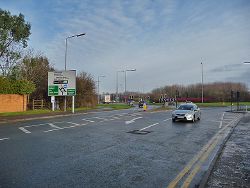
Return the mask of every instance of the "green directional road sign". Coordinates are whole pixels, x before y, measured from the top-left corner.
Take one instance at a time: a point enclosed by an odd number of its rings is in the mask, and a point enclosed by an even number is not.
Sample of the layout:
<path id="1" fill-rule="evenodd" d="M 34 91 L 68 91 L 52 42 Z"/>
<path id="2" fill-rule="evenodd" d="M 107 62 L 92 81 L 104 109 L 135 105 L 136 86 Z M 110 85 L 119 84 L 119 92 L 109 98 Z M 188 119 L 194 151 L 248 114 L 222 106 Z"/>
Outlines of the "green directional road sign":
<path id="1" fill-rule="evenodd" d="M 67 95 L 73 96 L 76 95 L 76 90 L 74 89 L 67 89 Z"/>
<path id="2" fill-rule="evenodd" d="M 57 96 L 59 93 L 58 85 L 49 85 L 48 92 L 49 90 L 48 95 L 51 96 Z"/>

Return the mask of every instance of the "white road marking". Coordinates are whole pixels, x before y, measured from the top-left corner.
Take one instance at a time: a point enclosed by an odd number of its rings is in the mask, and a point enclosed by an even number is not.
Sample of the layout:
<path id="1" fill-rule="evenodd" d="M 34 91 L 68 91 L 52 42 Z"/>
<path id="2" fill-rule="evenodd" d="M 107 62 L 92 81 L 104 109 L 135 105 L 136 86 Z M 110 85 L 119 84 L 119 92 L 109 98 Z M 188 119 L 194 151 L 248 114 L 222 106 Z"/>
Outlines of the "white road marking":
<path id="1" fill-rule="evenodd" d="M 112 116 L 113 119 L 120 119 L 120 117 Z"/>
<path id="2" fill-rule="evenodd" d="M 46 131 L 42 131 L 46 133 L 49 132 L 56 131 L 66 129 L 77 127 L 79 127 L 87 124 L 77 124 L 79 125 L 74 125 L 66 127 L 62 127 L 58 129 L 51 129 Z"/>
<path id="3" fill-rule="evenodd" d="M 22 126 L 26 128 L 31 127 L 36 127 L 44 125 L 48 125 L 50 123 L 45 123 L 41 124 L 37 124 L 33 125 Z M 59 122 L 52 122 L 55 123 L 64 123 L 61 121 Z"/>
<path id="4" fill-rule="evenodd" d="M 155 123 L 153 124 L 139 130 L 140 131 L 144 130 L 159 124 L 160 123 Z"/>
<path id="5" fill-rule="evenodd" d="M 81 119 L 88 122 L 92 122 L 92 123 L 96 121 L 94 121 L 86 119 Z"/>
<path id="6" fill-rule="evenodd" d="M 104 121 L 108 121 L 108 119 L 100 117 L 94 117 L 92 118 L 99 119 Z"/>
<path id="7" fill-rule="evenodd" d="M 19 127 L 19 129 L 25 133 L 30 134 L 28 133 L 32 133 L 31 132 L 27 130 L 23 127 Z"/>
<path id="8" fill-rule="evenodd" d="M 72 122 L 67 122 L 67 123 L 75 125 L 80 125 L 80 124 Z M 84 123 L 84 125 L 85 125 L 85 124 Z"/>
<path id="9" fill-rule="evenodd" d="M 131 120 L 127 121 L 125 121 L 125 124 L 129 124 L 134 123 L 135 120 L 140 119 L 143 117 L 138 117 Z"/>
<path id="10" fill-rule="evenodd" d="M 220 120 L 221 120 L 220 123 L 219 128 L 222 128 L 223 118 L 224 118 L 225 112 L 223 112 L 223 113 Z"/>
<path id="11" fill-rule="evenodd" d="M 0 141 L 7 140 L 9 140 L 9 138 L 0 138 Z"/>
<path id="12" fill-rule="evenodd" d="M 48 123 L 48 125 L 49 125 L 53 128 L 60 129 L 62 127 L 59 127 L 51 123 Z"/>
<path id="13" fill-rule="evenodd" d="M 173 118 L 169 118 L 162 121 L 167 121 L 172 119 Z"/>

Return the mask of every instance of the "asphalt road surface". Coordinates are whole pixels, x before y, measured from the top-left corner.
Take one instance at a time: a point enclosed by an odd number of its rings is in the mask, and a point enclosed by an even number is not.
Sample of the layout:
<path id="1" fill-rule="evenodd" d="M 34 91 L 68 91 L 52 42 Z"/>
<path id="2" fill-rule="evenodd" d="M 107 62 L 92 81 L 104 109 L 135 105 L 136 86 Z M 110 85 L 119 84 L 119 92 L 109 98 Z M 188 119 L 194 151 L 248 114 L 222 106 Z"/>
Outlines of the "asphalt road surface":
<path id="1" fill-rule="evenodd" d="M 198 155 L 200 153 L 217 133 L 241 115 L 225 112 L 226 108 L 206 108 L 202 109 L 202 113 L 201 120 L 194 123 L 188 122 L 171 122 L 171 111 L 151 112 L 144 112 L 135 107 L 134 109 L 100 112 L 95 112 L 78 115 L 42 120 L 38 120 L 28 121 L 10 124 L 4 124 L 0 125 L 0 187 L 96 187 L 177 187 L 186 181 L 182 179 L 191 162 L 197 159 L 197 155 L 202 159 L 207 157 Z M 210 148 L 206 147 L 204 151 L 208 152 Z"/>

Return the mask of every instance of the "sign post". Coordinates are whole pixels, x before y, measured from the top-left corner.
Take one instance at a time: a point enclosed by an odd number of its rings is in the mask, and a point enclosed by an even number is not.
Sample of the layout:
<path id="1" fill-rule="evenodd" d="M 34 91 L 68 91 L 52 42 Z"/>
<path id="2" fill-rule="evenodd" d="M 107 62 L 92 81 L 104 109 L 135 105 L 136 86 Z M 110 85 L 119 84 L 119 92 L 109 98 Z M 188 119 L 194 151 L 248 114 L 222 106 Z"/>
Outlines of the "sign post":
<path id="1" fill-rule="evenodd" d="M 70 70 L 68 71 L 64 71 L 58 72 L 60 71 L 52 72 L 48 72 L 48 96 L 51 96 L 52 107 L 52 111 L 54 111 L 55 95 L 56 96 L 72 96 L 72 113 L 74 113 L 74 97 L 76 94 L 76 70 Z M 53 100 L 54 102 L 52 102 L 52 98 Z"/>
<path id="2" fill-rule="evenodd" d="M 53 111 L 54 111 L 55 105 L 55 96 L 51 96 L 52 110 Z"/>

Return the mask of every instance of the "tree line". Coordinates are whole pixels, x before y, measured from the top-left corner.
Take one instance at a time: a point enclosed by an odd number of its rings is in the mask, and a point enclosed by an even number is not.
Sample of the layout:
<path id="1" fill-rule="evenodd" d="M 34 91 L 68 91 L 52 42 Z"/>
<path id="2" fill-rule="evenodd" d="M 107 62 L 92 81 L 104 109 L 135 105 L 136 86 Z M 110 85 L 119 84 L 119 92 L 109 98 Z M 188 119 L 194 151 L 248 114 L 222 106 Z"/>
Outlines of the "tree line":
<path id="1" fill-rule="evenodd" d="M 48 71 L 58 71 L 51 64 L 46 56 L 39 53 L 35 53 L 34 50 L 27 49 L 28 45 L 28 41 L 31 34 L 31 24 L 25 21 L 24 17 L 21 13 L 18 15 L 13 15 L 8 11 L 0 9 L 0 94 L 29 94 L 29 101 L 36 99 L 43 99 L 48 106 L 50 106 L 50 99 L 48 96 Z M 97 104 L 95 88 L 95 83 L 92 76 L 82 71 L 77 74 L 76 81 L 77 92 L 76 99 L 76 107 L 93 106 Z M 61 107 L 62 105 L 63 98 L 57 97 Z M 69 106 L 71 102 L 69 98 L 68 104 Z"/>
<path id="2" fill-rule="evenodd" d="M 231 91 L 233 91 L 233 100 L 235 100 L 237 91 L 240 93 L 240 100 L 242 101 L 246 101 L 250 100 L 250 96 L 246 85 L 242 83 L 226 82 L 212 82 L 214 83 L 209 83 L 203 84 L 203 93 L 204 101 L 207 102 L 211 102 L 215 101 L 222 102 L 226 102 L 231 101 Z M 182 100 L 191 98 L 195 99 L 200 102 L 202 97 L 202 85 L 200 84 L 193 84 L 185 86 L 181 85 L 176 85 L 166 86 L 154 89 L 152 91 L 150 94 L 151 99 L 157 102 L 160 98 L 164 97 L 171 98 L 175 98 L 177 95 L 177 98 L 181 98 Z"/>

